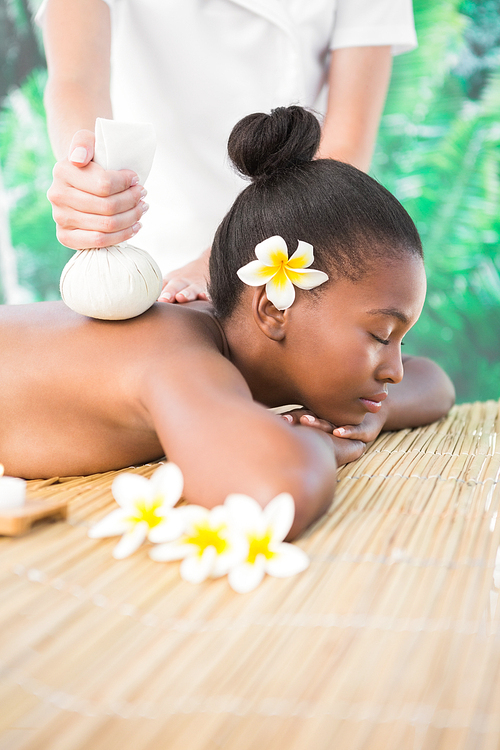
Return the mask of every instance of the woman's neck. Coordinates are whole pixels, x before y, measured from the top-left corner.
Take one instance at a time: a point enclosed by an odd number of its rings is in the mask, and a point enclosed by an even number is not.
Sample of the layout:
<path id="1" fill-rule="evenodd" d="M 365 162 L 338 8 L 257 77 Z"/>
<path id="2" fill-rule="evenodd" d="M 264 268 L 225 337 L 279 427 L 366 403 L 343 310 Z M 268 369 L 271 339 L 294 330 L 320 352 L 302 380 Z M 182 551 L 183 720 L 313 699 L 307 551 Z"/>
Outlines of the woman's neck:
<path id="1" fill-rule="evenodd" d="M 283 366 L 282 343 L 271 340 L 264 335 L 255 324 L 253 320 L 241 314 L 236 314 L 230 318 L 218 322 L 222 329 L 228 346 L 230 360 L 241 373 L 248 385 L 255 400 L 269 407 L 278 406 L 294 402 L 294 396 L 289 387 L 289 380 Z"/>

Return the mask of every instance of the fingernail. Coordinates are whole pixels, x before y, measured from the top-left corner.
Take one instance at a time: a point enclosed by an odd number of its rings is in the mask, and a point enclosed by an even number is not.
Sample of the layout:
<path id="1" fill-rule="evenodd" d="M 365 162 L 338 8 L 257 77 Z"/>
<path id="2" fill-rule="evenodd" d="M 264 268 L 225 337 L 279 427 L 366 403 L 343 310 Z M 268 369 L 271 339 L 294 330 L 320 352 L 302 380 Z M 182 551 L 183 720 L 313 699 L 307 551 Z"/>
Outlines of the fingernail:
<path id="1" fill-rule="evenodd" d="M 147 190 L 143 188 L 141 191 L 140 196 L 142 198 L 146 197 L 147 193 Z"/>
<path id="2" fill-rule="evenodd" d="M 305 414 L 307 415 L 303 415 L 302 419 L 303 419 L 310 423 L 315 422 L 315 418 L 311 415 Z"/>
<path id="3" fill-rule="evenodd" d="M 141 228 L 142 226 L 142 224 L 140 222 L 136 222 L 132 227 L 132 229 L 133 235 L 137 234 Z"/>
<path id="4" fill-rule="evenodd" d="M 85 147 L 76 147 L 73 151 L 70 156 L 70 161 L 78 163 L 84 163 L 87 158 L 87 151 Z"/>
<path id="5" fill-rule="evenodd" d="M 139 182 L 139 178 L 137 175 L 133 177 L 131 182 L 131 186 L 134 186 L 138 184 Z"/>
<path id="6" fill-rule="evenodd" d="M 173 295 L 167 292 L 165 292 L 160 295 L 160 299 L 164 299 L 168 301 L 171 301 L 173 297 L 171 296 Z"/>
<path id="7" fill-rule="evenodd" d="M 141 206 L 142 214 L 146 213 L 149 209 L 149 204 L 144 203 L 146 202 L 141 201 L 139 205 Z"/>
<path id="8" fill-rule="evenodd" d="M 281 415 L 283 419 L 290 423 L 293 423 L 293 418 L 291 415 L 287 414 L 282 414 L 284 415 Z"/>
<path id="9" fill-rule="evenodd" d="M 342 428 L 336 428 L 333 432 L 339 435 L 342 435 L 346 433 L 347 431 L 346 429 L 341 427 Z"/>

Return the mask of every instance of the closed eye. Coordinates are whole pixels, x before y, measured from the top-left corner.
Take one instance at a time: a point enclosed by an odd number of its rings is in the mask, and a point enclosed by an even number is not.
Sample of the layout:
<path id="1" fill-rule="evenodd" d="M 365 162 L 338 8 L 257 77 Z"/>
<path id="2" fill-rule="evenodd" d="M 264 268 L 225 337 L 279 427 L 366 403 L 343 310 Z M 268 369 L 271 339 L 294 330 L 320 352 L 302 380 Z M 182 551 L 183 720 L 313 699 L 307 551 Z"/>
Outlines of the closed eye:
<path id="1" fill-rule="evenodd" d="M 381 338 L 374 334 L 371 334 L 372 337 L 377 341 L 385 346 L 389 345 L 390 344 L 390 340 L 385 340 Z"/>

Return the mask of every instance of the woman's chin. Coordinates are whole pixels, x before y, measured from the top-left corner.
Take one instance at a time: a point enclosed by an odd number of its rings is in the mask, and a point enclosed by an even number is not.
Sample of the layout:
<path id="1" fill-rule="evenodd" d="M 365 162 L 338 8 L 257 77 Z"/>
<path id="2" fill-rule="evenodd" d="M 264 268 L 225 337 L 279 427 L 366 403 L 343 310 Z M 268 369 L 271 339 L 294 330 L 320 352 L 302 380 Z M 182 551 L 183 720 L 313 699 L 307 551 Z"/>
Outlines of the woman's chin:
<path id="1" fill-rule="evenodd" d="M 346 410 L 342 411 L 338 410 L 333 416 L 322 417 L 331 423 L 336 427 L 351 426 L 356 426 L 361 424 L 366 414 L 366 411 L 362 414 Z"/>

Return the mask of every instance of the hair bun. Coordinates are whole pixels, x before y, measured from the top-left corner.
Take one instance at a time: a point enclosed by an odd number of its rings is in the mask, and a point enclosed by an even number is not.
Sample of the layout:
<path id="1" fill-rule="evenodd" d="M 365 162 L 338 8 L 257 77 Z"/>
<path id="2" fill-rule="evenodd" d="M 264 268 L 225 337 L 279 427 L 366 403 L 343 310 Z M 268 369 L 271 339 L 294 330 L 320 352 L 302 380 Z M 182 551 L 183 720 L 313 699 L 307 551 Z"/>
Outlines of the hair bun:
<path id="1" fill-rule="evenodd" d="M 278 107 L 269 114 L 257 113 L 246 116 L 236 124 L 231 133 L 228 143 L 228 153 L 233 163 L 240 173 L 256 180 L 272 177 L 283 171 L 312 160 L 319 146 L 321 132 L 319 123 L 314 114 L 299 106 Z"/>

